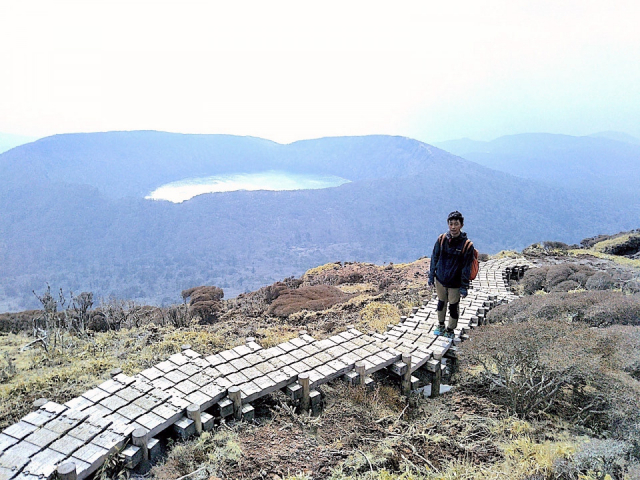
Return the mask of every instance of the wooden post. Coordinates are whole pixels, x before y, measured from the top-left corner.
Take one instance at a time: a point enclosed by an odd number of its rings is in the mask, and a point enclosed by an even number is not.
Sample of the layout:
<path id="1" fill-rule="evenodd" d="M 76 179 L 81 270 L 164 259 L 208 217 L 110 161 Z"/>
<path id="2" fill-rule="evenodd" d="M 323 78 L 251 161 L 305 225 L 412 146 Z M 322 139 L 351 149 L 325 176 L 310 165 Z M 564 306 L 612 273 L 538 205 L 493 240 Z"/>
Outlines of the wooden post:
<path id="1" fill-rule="evenodd" d="M 309 373 L 305 372 L 298 375 L 298 382 L 302 388 L 302 394 L 300 406 L 302 411 L 307 412 L 310 406 L 310 378 Z"/>
<path id="2" fill-rule="evenodd" d="M 149 454 L 147 445 L 148 439 L 148 431 L 144 428 L 141 427 L 136 429 L 132 432 L 132 445 L 139 447 L 142 452 L 142 461 L 145 462 L 149 460 Z"/>
<path id="3" fill-rule="evenodd" d="M 60 480 L 77 480 L 77 473 L 76 464 L 72 462 L 66 462 L 58 465 L 57 469 L 58 475 Z"/>
<path id="4" fill-rule="evenodd" d="M 234 417 L 236 420 L 240 420 L 242 416 L 242 407 L 241 392 L 240 388 L 236 386 L 233 386 L 228 389 L 228 397 L 232 400 L 233 404 Z"/>
<path id="5" fill-rule="evenodd" d="M 432 375 L 431 390 L 430 398 L 435 398 L 440 395 L 441 375 L 441 366 L 439 361 L 438 364 L 434 371 Z"/>
<path id="6" fill-rule="evenodd" d="M 410 396 L 411 388 L 411 354 L 407 353 L 402 353 L 402 360 L 407 366 L 407 370 L 404 374 L 401 381 L 401 386 L 402 394 L 408 398 Z"/>
<path id="7" fill-rule="evenodd" d="M 196 433 L 198 436 L 202 434 L 203 428 L 201 416 L 200 406 L 196 404 L 192 404 L 187 407 L 187 417 L 193 421 L 195 426 Z"/>
<path id="8" fill-rule="evenodd" d="M 365 376 L 366 378 L 365 364 L 363 361 L 359 361 L 355 363 L 355 369 L 356 373 L 358 373 L 359 377 L 358 382 L 360 386 L 365 386 Z"/>

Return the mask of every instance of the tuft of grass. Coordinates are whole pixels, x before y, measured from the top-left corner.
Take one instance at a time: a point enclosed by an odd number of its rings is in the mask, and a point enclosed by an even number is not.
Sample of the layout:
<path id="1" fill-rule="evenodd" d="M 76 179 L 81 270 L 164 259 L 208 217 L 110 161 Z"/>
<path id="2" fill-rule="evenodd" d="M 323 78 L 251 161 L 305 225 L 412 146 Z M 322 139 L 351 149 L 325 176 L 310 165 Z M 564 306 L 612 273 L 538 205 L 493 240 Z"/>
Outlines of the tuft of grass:
<path id="1" fill-rule="evenodd" d="M 163 463 L 152 468 L 151 475 L 156 480 L 173 480 L 193 472 L 204 466 L 209 466 L 216 470 L 224 464 L 235 464 L 241 459 L 242 450 L 238 441 L 238 433 L 232 429 L 220 429 L 215 433 L 205 432 L 198 438 L 174 444 Z"/>
<path id="2" fill-rule="evenodd" d="M 372 283 L 360 283 L 358 284 L 343 284 L 336 286 L 343 292 L 349 294 L 375 293 L 378 289 L 377 286 Z"/>
<path id="3" fill-rule="evenodd" d="M 517 258 L 522 256 L 521 254 L 514 250 L 503 250 L 493 255 L 489 257 L 493 259 L 510 258 Z"/>
<path id="4" fill-rule="evenodd" d="M 552 442 L 548 441 L 541 443 L 533 442 L 529 436 L 524 436 L 516 439 L 504 446 L 505 460 L 504 467 L 511 472 L 510 478 L 523 478 L 527 475 L 537 475 L 542 478 L 553 478 L 554 466 L 558 461 L 570 458 L 577 451 L 576 447 L 573 443 L 565 442 Z"/>
<path id="5" fill-rule="evenodd" d="M 275 325 L 265 328 L 260 328 L 256 330 L 257 340 L 263 348 L 270 348 L 298 336 L 298 330 L 293 327 L 285 325 Z"/>
<path id="6" fill-rule="evenodd" d="M 387 325 L 400 323 L 400 311 L 396 306 L 388 303 L 375 302 L 371 302 L 362 309 L 360 313 L 361 321 L 359 325 L 364 327 L 365 331 L 374 330 L 383 333 L 386 329 Z"/>
<path id="7" fill-rule="evenodd" d="M 534 429 L 529 422 L 521 420 L 516 417 L 508 417 L 501 420 L 490 429 L 493 434 L 511 439 L 515 439 L 527 435 L 531 435 Z"/>
<path id="8" fill-rule="evenodd" d="M 310 277 L 333 270 L 339 270 L 342 264 L 334 262 L 335 263 L 330 263 L 316 267 L 308 270 L 303 274 L 302 279 L 306 281 Z"/>

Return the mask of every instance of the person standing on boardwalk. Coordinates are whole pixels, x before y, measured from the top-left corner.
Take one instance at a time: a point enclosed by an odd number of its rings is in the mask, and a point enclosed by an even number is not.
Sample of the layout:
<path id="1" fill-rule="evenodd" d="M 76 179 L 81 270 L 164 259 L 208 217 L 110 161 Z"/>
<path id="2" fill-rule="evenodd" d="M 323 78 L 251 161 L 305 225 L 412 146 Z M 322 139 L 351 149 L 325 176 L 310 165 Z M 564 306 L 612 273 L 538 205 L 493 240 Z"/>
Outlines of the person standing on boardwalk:
<path id="1" fill-rule="evenodd" d="M 439 236 L 434 246 L 431 258 L 429 278 L 428 284 L 432 287 L 435 283 L 438 300 L 437 309 L 439 326 L 434 333 L 452 338 L 459 319 L 459 300 L 467 296 L 470 280 L 472 263 L 474 258 L 474 246 L 468 239 L 466 233 L 461 230 L 464 224 L 464 218 L 460 212 L 454 211 L 449 214 L 447 219 L 448 225 L 448 232 Z M 449 304 L 449 321 L 445 330 L 445 323 L 447 303 Z"/>

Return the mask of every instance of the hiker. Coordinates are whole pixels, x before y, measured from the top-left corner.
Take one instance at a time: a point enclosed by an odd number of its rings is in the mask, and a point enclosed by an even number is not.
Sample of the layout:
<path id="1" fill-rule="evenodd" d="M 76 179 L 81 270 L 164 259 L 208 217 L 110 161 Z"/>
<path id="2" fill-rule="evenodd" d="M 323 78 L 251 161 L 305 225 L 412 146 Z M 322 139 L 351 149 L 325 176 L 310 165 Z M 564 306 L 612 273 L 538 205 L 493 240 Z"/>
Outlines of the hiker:
<path id="1" fill-rule="evenodd" d="M 460 212 L 454 211 L 449 214 L 447 219 L 448 225 L 448 232 L 439 236 L 434 246 L 431 260 L 428 286 L 435 285 L 438 299 L 437 309 L 439 326 L 433 333 L 452 338 L 459 319 L 459 301 L 466 296 L 468 292 L 474 255 L 474 246 L 468 239 L 466 233 L 460 231 L 464 224 L 464 218 Z M 450 319 L 445 331 L 445 323 L 447 303 L 449 303 Z"/>

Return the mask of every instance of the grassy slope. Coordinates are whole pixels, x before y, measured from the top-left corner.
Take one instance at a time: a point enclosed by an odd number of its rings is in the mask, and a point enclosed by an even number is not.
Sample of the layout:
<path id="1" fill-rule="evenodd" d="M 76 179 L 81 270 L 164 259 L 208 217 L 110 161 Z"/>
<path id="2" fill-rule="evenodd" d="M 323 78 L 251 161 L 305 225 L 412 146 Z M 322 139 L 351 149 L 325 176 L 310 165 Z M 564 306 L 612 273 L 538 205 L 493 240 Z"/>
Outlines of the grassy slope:
<path id="1" fill-rule="evenodd" d="M 585 433 L 551 414 L 524 421 L 511 416 L 507 409 L 463 383 L 436 401 L 413 394 L 408 403 L 388 381 L 381 381 L 376 389 L 368 392 L 338 383 L 324 387 L 326 407 L 322 417 L 315 418 L 293 412 L 284 397 L 277 393 L 256 403 L 257 422 L 220 427 L 199 439 L 174 445 L 164 462 L 152 471 L 155 479 L 174 479 L 207 465 L 212 478 L 286 479 L 452 479 L 525 478 L 534 473 L 543 478 L 556 478 L 558 463 L 572 457 L 585 443 Z M 7 334 L 0 338 L 0 350 L 3 379 L 0 389 L 0 423 L 4 427 L 28 412 L 32 401 L 43 396 L 62 403 L 106 379 L 111 368 L 120 367 L 130 375 L 166 358 L 186 343 L 204 355 L 243 343 L 245 336 L 255 336 L 266 347 L 288 339 L 303 327 L 318 339 L 334 334 L 348 324 L 357 324 L 362 328 L 383 328 L 430 294 L 424 274 L 429 262 L 423 259 L 410 264 L 381 266 L 356 264 L 330 264 L 307 272 L 303 277 L 307 285 L 330 283 L 353 295 L 348 301 L 321 312 L 300 311 L 285 318 L 268 317 L 263 293 L 259 291 L 225 303 L 222 321 L 212 326 L 193 323 L 185 327 L 156 326 L 163 321 L 158 317 L 143 319 L 144 326 L 103 333 L 83 338 L 64 336 L 62 346 L 48 355 L 38 348 L 20 351 L 29 339 L 23 335 Z M 358 278 L 357 282 L 339 283 L 348 278 Z"/>

